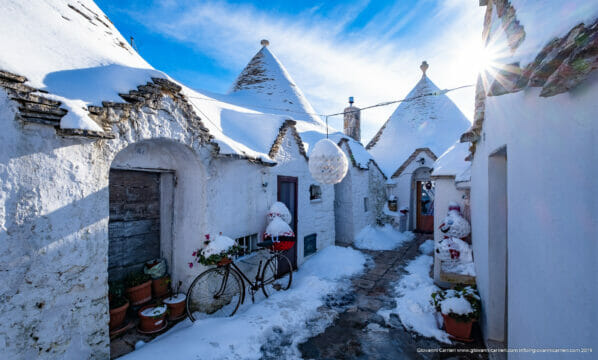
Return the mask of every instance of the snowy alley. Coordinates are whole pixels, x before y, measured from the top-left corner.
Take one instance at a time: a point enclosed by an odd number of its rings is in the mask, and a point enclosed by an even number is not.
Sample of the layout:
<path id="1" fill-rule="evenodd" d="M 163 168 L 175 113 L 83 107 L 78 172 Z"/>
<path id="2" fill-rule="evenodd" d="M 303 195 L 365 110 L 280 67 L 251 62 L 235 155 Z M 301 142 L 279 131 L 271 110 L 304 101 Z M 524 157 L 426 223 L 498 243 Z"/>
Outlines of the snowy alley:
<path id="1" fill-rule="evenodd" d="M 598 177 L 598 0 L 382 0 L 378 1 L 186 0 L 0 0 L 0 291 L 0 360 L 267 359 L 469 359 L 512 360 L 593 359 L 598 347 L 597 275 Z"/>

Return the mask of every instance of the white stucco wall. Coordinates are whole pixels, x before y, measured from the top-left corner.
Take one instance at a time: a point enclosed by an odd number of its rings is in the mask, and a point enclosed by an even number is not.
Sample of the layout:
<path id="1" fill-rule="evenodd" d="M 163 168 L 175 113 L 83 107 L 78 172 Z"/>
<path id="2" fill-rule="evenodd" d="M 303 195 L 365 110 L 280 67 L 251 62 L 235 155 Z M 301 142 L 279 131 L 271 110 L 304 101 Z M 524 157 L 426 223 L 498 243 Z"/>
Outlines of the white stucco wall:
<path id="1" fill-rule="evenodd" d="M 334 185 L 335 193 L 335 214 L 336 240 L 340 243 L 352 243 L 355 237 L 365 226 L 375 224 L 378 219 L 381 219 L 383 208 L 387 200 L 384 175 L 371 161 L 368 169 L 363 169 L 356 167 L 350 163 L 346 177 L 338 184 Z M 340 147 L 345 153 L 348 158 L 350 158 L 350 153 L 347 144 L 343 142 Z M 367 211 L 364 205 L 367 201 Z"/>
<path id="2" fill-rule="evenodd" d="M 595 300 L 598 296 L 597 268 L 598 245 L 596 233 L 598 214 L 598 108 L 595 103 L 598 96 L 598 74 L 595 73 L 577 88 L 567 93 L 547 98 L 539 97 L 540 88 L 531 88 L 520 92 L 487 99 L 483 130 L 472 164 L 471 211 L 478 286 L 485 306 L 490 301 L 489 262 L 496 261 L 489 252 L 488 231 L 489 196 L 488 191 L 488 156 L 501 147 L 506 146 L 507 158 L 508 233 L 508 346 L 513 347 L 567 348 L 587 347 L 598 348 L 598 338 L 596 331 L 598 316 Z M 494 325 L 488 322 L 489 314 L 484 311 L 482 324 L 487 337 Z M 526 358 L 524 354 L 510 354 L 510 358 Z M 535 354 L 537 358 L 553 358 L 544 354 Z"/>

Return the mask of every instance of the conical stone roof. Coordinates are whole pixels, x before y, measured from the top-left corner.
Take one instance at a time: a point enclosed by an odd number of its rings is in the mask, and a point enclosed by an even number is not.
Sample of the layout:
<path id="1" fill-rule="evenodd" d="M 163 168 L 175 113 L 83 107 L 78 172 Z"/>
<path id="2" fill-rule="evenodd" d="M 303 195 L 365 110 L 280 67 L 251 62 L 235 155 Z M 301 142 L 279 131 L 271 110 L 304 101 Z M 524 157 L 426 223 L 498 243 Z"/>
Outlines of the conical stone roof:
<path id="1" fill-rule="evenodd" d="M 285 115 L 296 120 L 301 120 L 321 124 L 319 117 L 315 115 L 315 111 L 304 95 L 279 60 L 269 49 L 267 40 L 262 40 L 262 47 L 251 60 L 234 82 L 229 92 L 231 97 L 239 100 L 239 104 L 243 103 L 243 106 L 249 107 L 261 112 Z"/>
<path id="2" fill-rule="evenodd" d="M 420 80 L 406 97 L 407 101 L 401 102 L 397 108 L 366 147 L 376 160 L 383 171 L 390 177 L 417 148 L 429 148 L 438 156 L 447 150 L 471 124 L 465 116 L 457 107 L 426 75 L 427 63 L 423 62 L 421 68 L 423 73 Z"/>

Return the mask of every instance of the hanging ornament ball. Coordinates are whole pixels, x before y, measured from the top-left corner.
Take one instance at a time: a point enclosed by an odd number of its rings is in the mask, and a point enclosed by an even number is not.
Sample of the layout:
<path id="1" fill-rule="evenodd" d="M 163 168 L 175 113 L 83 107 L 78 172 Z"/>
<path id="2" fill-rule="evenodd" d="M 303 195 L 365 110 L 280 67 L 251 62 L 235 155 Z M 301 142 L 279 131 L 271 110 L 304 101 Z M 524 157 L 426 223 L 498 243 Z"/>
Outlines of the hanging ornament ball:
<path id="1" fill-rule="evenodd" d="M 316 143 L 309 158 L 309 169 L 312 176 L 316 181 L 325 184 L 335 184 L 341 182 L 348 170 L 348 161 L 343 151 L 332 141 L 328 139 L 322 139 Z"/>

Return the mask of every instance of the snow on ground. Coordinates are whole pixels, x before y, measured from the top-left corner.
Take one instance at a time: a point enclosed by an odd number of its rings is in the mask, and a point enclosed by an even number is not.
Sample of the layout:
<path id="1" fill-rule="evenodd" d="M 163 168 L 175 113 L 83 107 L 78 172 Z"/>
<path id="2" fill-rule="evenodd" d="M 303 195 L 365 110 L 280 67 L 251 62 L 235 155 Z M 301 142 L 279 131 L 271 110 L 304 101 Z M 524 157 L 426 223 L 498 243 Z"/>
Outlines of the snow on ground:
<path id="1" fill-rule="evenodd" d="M 432 255 L 435 247 L 434 240 L 429 239 L 429 240 L 424 241 L 420 246 L 419 248 L 420 252 L 421 252 L 426 255 Z"/>
<path id="2" fill-rule="evenodd" d="M 388 321 L 391 313 L 398 315 L 403 325 L 409 330 L 414 331 L 426 337 L 433 338 L 445 343 L 451 344 L 447 333 L 439 328 L 438 323 L 439 316 L 431 301 L 431 294 L 439 289 L 434 283 L 429 273 L 434 260 L 430 253 L 430 248 L 433 248 L 433 241 L 429 239 L 420 246 L 420 250 L 423 254 L 408 263 L 405 269 L 408 273 L 402 277 L 396 285 L 395 290 L 397 295 L 395 308 L 391 310 L 384 309 L 377 312 Z"/>
<path id="3" fill-rule="evenodd" d="M 250 298 L 245 298 L 245 303 L 233 317 L 221 318 L 210 318 L 192 323 L 188 320 L 178 324 L 166 333 L 135 351 L 122 358 L 127 360 L 142 359 L 257 359 L 261 358 L 261 346 L 271 339 L 272 334 L 280 332 L 292 332 L 292 344 L 289 348 L 297 358 L 301 357 L 296 344 L 313 335 L 306 322 L 318 316 L 318 308 L 324 304 L 324 297 L 348 287 L 350 283 L 345 279 L 362 271 L 366 261 L 365 255 L 355 249 L 330 246 L 319 252 L 306 261 L 303 265 L 293 276 L 292 286 L 289 290 L 275 294 L 269 298 L 258 297 L 253 305 Z"/>
<path id="4" fill-rule="evenodd" d="M 373 226 L 369 225 L 363 228 L 357 235 L 354 242 L 355 246 L 361 249 L 378 250 L 391 250 L 396 248 L 405 242 L 413 239 L 415 235 L 411 232 L 405 232 L 401 233 L 388 224 L 381 226 Z"/>

